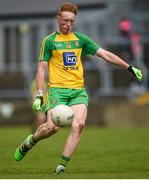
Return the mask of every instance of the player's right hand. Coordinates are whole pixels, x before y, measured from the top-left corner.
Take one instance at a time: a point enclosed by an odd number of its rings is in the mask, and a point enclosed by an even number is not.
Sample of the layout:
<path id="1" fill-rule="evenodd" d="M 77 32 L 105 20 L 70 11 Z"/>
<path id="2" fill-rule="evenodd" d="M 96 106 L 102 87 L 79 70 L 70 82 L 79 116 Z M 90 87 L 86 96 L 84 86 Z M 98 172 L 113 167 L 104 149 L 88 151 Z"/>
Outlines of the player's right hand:
<path id="1" fill-rule="evenodd" d="M 36 96 L 36 98 L 34 102 L 33 103 L 32 107 L 34 111 L 40 111 L 41 109 L 41 107 L 43 103 L 43 96 Z"/>

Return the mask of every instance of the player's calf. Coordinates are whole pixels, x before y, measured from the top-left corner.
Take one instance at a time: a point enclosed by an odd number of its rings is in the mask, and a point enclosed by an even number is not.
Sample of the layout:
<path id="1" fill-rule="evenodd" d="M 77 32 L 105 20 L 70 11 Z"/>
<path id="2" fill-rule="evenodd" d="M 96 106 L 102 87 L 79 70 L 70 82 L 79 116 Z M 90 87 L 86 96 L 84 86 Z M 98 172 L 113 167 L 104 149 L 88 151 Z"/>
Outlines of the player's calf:
<path id="1" fill-rule="evenodd" d="M 37 142 L 38 141 L 42 139 L 48 138 L 49 137 L 57 132 L 58 132 L 59 129 L 60 128 L 54 125 L 49 125 L 48 122 L 43 124 L 37 129 L 37 130 L 34 135 L 34 136 Z"/>

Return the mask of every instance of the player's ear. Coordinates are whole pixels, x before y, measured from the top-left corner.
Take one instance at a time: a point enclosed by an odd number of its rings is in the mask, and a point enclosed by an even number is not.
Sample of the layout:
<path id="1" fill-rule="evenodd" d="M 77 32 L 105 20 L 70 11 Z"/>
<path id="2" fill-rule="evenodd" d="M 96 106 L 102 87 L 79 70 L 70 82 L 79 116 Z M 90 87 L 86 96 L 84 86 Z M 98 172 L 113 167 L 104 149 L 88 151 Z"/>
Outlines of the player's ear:
<path id="1" fill-rule="evenodd" d="M 56 18 L 57 20 L 58 23 L 60 20 L 60 16 L 58 14 Z"/>

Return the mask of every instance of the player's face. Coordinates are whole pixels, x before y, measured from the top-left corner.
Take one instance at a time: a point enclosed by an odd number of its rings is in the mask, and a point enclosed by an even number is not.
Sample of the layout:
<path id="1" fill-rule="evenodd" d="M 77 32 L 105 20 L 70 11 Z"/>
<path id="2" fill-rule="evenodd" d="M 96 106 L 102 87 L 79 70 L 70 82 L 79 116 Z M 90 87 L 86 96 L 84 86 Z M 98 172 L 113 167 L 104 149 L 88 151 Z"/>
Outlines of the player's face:
<path id="1" fill-rule="evenodd" d="M 75 14 L 71 12 L 61 12 L 61 13 L 57 18 L 58 23 L 59 27 L 59 31 L 64 34 L 68 34 L 71 33 L 75 18 Z"/>

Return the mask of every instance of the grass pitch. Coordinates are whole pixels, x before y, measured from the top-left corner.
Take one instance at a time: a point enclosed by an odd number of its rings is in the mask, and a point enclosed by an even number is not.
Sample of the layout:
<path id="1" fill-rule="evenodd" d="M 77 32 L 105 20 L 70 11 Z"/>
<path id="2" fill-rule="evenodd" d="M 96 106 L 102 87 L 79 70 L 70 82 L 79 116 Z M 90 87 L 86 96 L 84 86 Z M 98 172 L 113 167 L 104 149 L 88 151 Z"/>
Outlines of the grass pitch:
<path id="1" fill-rule="evenodd" d="M 93 127 L 89 127 L 85 128 L 83 133 L 82 138 L 77 150 L 71 159 L 68 165 L 65 173 L 61 175 L 54 175 L 54 170 L 58 162 L 61 155 L 66 138 L 70 129 L 64 128 L 57 134 L 52 137 L 42 141 L 33 148 L 26 156 L 22 161 L 18 162 L 14 161 L 14 153 L 16 148 L 26 137 L 30 132 L 30 128 L 26 127 L 0 127 L 0 179 L 4 178 L 11 179 L 9 178 L 18 179 L 25 179 L 29 178 L 34 179 L 34 178 L 43 179 L 50 178 L 54 179 L 59 178 L 76 179 L 80 178 L 84 179 L 107 178 L 136 178 L 140 179 L 145 178 L 149 178 L 149 129 L 110 129 Z"/>

